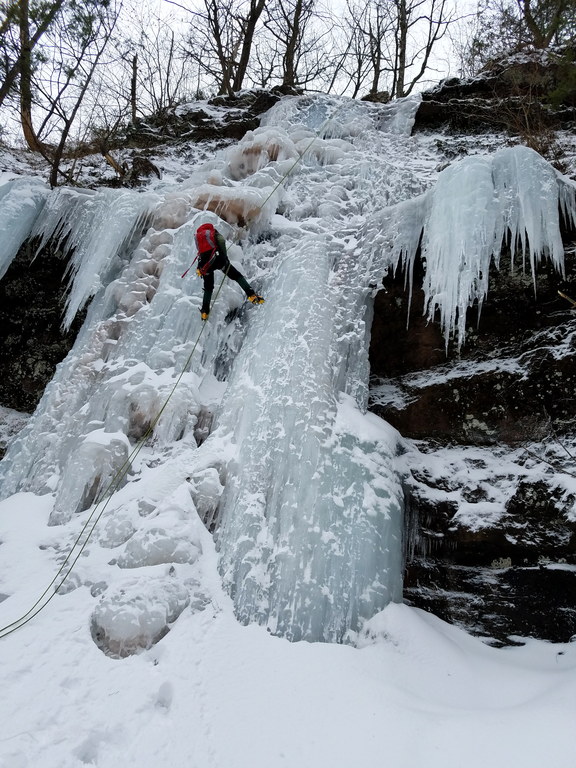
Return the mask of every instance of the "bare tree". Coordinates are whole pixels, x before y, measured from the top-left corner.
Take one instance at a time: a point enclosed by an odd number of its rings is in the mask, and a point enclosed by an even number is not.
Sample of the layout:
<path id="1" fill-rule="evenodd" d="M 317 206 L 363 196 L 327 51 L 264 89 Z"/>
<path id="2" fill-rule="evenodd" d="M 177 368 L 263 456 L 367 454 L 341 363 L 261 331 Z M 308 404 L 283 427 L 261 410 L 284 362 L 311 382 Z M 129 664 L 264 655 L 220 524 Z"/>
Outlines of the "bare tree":
<path id="1" fill-rule="evenodd" d="M 32 60 L 34 49 L 62 10 L 65 0 L 54 0 L 50 3 L 35 3 L 31 6 L 29 0 L 10 0 L 5 3 L 0 3 L 0 71 L 4 77 L 0 89 L 0 107 L 2 105 L 19 80 L 24 89 L 30 90 L 30 80 L 33 67 Z"/>
<path id="2" fill-rule="evenodd" d="M 187 51 L 189 56 L 201 69 L 209 80 L 216 79 L 219 94 L 231 94 L 242 88 L 251 58 L 254 41 L 260 19 L 267 0 L 203 0 L 202 10 L 197 10 L 195 6 L 174 0 L 166 1 L 184 10 L 194 17 L 188 41 Z"/>
<path id="3" fill-rule="evenodd" d="M 131 84 L 131 99 L 133 120 L 138 110 L 159 113 L 172 108 L 180 102 L 187 90 L 188 78 L 185 53 L 172 25 L 156 18 L 152 24 L 145 23 L 141 26 L 136 54 L 129 57 Z"/>
<path id="4" fill-rule="evenodd" d="M 393 79 L 391 93 L 393 97 L 402 97 L 411 93 L 415 86 L 422 78 L 428 68 L 431 54 L 436 44 L 445 34 L 449 26 L 455 19 L 455 13 L 448 6 L 447 0 L 394 0 L 393 9 L 396 32 L 394 39 Z"/>
<path id="5" fill-rule="evenodd" d="M 559 44 L 570 44 L 576 36 L 576 5 L 573 0 L 479 0 L 477 13 L 470 25 L 471 29 L 460 52 L 462 70 L 474 74 L 480 70 L 488 61 L 502 55 L 516 52 L 532 47 L 540 49 Z"/>
<path id="6" fill-rule="evenodd" d="M 279 77 L 280 60 L 278 50 L 273 38 L 261 36 L 258 44 L 254 46 L 249 64 L 250 79 L 253 84 L 259 87 L 264 88 L 271 87 L 276 79 L 277 81 Z"/>
<path id="7" fill-rule="evenodd" d="M 347 53 L 347 62 L 342 67 L 348 78 L 347 87 L 352 85 L 352 97 L 356 97 L 364 86 L 369 82 L 368 97 L 372 98 L 387 85 L 385 77 L 392 72 L 390 46 L 394 33 L 394 18 L 387 0 L 366 0 L 360 5 L 348 0 L 344 21 L 350 41 Z"/>
<path id="8" fill-rule="evenodd" d="M 346 20 L 352 42 L 348 55 L 348 62 L 344 68 L 348 74 L 349 82 L 354 83 L 354 95 L 358 94 L 359 88 L 369 81 L 368 98 L 373 98 L 382 90 L 388 91 L 390 97 L 403 97 L 411 92 L 427 71 L 433 49 L 455 19 L 455 14 L 447 0 L 366 0 L 359 6 L 348 0 Z"/>
<path id="9" fill-rule="evenodd" d="M 356 98 L 366 82 L 371 73 L 370 48 L 370 37 L 366 34 L 367 18 L 370 6 L 366 1 L 360 5 L 351 0 L 347 0 L 347 6 L 344 14 L 336 23 L 336 29 L 342 42 L 335 57 L 331 79 L 328 85 L 328 93 L 338 86 L 338 90 L 343 93 L 349 93 L 352 98 Z"/>
<path id="10" fill-rule="evenodd" d="M 266 4 L 266 0 L 250 0 L 248 12 L 237 20 L 241 30 L 242 42 L 239 59 L 232 86 L 235 91 L 241 89 L 247 72 L 254 40 L 257 25 Z"/>
<path id="11" fill-rule="evenodd" d="M 276 0 L 267 5 L 264 25 L 274 39 L 276 55 L 280 60 L 280 68 L 282 75 L 281 85 L 290 88 L 302 87 L 321 80 L 326 81 L 332 65 L 332 57 L 328 55 L 324 43 L 328 38 L 329 33 L 327 29 L 320 29 L 318 23 L 322 18 L 317 6 L 317 0 Z"/>
<path id="12" fill-rule="evenodd" d="M 63 75 L 59 80 L 60 87 L 56 93 L 47 94 L 51 103 L 49 112 L 59 118 L 59 137 L 56 145 L 51 152 L 51 167 L 50 182 L 53 187 L 57 184 L 64 150 L 73 125 L 98 66 L 108 45 L 117 22 L 121 6 L 121 0 L 116 4 L 110 3 L 106 6 L 100 3 L 96 9 L 89 9 L 86 2 L 80 14 L 76 16 L 76 34 L 71 38 L 68 24 L 60 29 L 61 51 L 68 45 L 68 56 L 65 66 L 61 66 L 58 71 Z M 79 24 L 83 34 L 78 34 Z M 43 121 L 43 127 L 48 121 L 48 117 Z"/>
<path id="13" fill-rule="evenodd" d="M 51 183 L 56 183 L 64 150 L 86 94 L 112 34 L 120 11 L 122 0 L 85 0 L 81 3 L 71 0 L 59 4 L 58 9 L 52 4 L 49 24 L 46 15 L 42 16 L 42 26 L 34 27 L 39 8 L 31 5 L 31 0 L 18 0 L 16 18 L 18 26 L 17 69 L 19 115 L 24 138 L 29 148 L 42 154 L 51 164 Z"/>
<path id="14" fill-rule="evenodd" d="M 90 90 L 86 92 L 84 112 L 90 111 L 94 122 L 89 132 L 96 144 L 97 149 L 107 155 L 108 151 L 127 125 L 134 125 L 140 116 L 166 114 L 177 105 L 190 98 L 194 90 L 191 80 L 192 73 L 183 46 L 185 38 L 173 18 L 159 17 L 147 6 L 138 4 L 130 6 L 111 42 L 113 47 L 106 52 L 107 66 L 96 69 Z"/>

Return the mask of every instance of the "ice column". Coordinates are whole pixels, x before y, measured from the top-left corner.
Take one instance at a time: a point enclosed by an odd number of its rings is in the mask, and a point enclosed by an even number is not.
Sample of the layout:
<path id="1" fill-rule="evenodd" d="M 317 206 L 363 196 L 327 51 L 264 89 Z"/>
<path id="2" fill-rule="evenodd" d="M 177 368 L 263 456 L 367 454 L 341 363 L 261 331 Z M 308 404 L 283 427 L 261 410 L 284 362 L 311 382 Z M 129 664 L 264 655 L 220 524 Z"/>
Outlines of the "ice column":
<path id="1" fill-rule="evenodd" d="M 255 317 L 236 362 L 214 440 L 222 440 L 224 433 L 237 448 L 237 459 L 221 502 L 222 524 L 218 536 L 222 573 L 235 601 L 237 615 L 242 622 L 258 621 L 274 632 L 293 640 L 344 641 L 368 618 L 392 600 L 400 599 L 401 493 L 392 463 L 394 443 L 387 432 L 368 426 L 351 398 L 340 399 L 337 391 L 339 339 L 334 327 L 334 298 L 330 288 L 331 262 L 324 238 L 310 238 L 278 263 L 268 300 Z M 299 256 L 304 247 L 306 261 Z"/>

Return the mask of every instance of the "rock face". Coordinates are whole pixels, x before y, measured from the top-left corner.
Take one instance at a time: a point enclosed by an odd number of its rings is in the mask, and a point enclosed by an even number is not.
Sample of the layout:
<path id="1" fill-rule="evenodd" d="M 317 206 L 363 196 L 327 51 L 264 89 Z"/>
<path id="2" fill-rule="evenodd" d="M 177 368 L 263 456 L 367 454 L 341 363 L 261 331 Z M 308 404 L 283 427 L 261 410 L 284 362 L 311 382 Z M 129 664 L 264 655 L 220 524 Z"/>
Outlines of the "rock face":
<path id="1" fill-rule="evenodd" d="M 518 635 L 565 642 L 576 636 L 576 399 L 576 308 L 557 291 L 576 299 L 575 232 L 565 232 L 566 275 L 564 280 L 548 266 L 539 268 L 536 293 L 531 276 L 510 269 L 510 254 L 503 254 L 500 273 L 492 267 L 488 296 L 480 314 L 469 311 L 466 344 L 460 351 L 444 341 L 438 324 L 423 317 L 422 267 L 417 275 L 410 313 L 403 278 L 386 277 L 376 300 L 370 353 L 373 382 L 370 406 L 414 445 L 399 462 L 403 466 L 407 509 L 405 600 L 497 643 L 512 643 Z M 470 134 L 481 143 L 485 130 L 522 139 L 563 170 L 554 155 L 558 148 L 551 127 L 575 122 L 576 92 L 562 87 L 562 82 L 574 82 L 574 56 L 540 54 L 502 61 L 472 80 L 451 79 L 423 96 L 413 130 L 443 129 L 435 141 L 448 160 L 467 150 Z M 528 96 L 533 106 L 525 111 Z"/>
<path id="2" fill-rule="evenodd" d="M 569 253 L 565 280 L 543 266 L 538 275 L 535 295 L 531 277 L 508 270 L 504 254 L 500 273 L 493 272 L 480 320 L 470 313 L 465 347 L 447 346 L 437 323 L 425 320 L 417 269 L 410 313 L 403 277 L 386 277 L 376 300 L 370 355 L 373 378 L 371 408 L 398 429 L 412 447 L 398 460 L 404 476 L 407 509 L 405 599 L 496 643 L 513 643 L 516 636 L 531 636 L 564 642 L 576 634 L 576 434 L 573 427 L 576 410 L 576 310 L 556 292 L 560 289 L 576 299 L 575 234 L 566 232 L 565 241 Z M 78 316 L 68 334 L 61 331 L 65 262 L 56 252 L 35 260 L 30 244 L 24 247 L 0 283 L 0 316 L 4 338 L 0 367 L 0 405 L 21 411 L 33 411 L 58 362 L 68 353 L 84 316 Z M 537 76 L 549 93 L 551 84 L 538 65 L 520 65 L 471 81 L 450 81 L 425 96 L 416 118 L 415 131 L 444 125 L 448 131 L 446 146 L 455 154 L 452 130 L 473 132 L 476 138 L 485 127 L 502 129 L 497 106 L 502 98 L 516 104 L 518 83 Z M 129 147 L 147 148 L 166 142 L 211 141 L 227 143 L 259 125 L 259 115 L 279 99 L 280 93 L 256 93 L 212 99 L 209 111 L 189 107 L 144 121 L 131 130 Z M 174 607 L 161 590 L 154 610 L 161 618 L 153 632 L 148 632 L 148 605 L 131 635 L 122 612 L 123 595 L 111 595 L 94 620 L 94 636 L 112 653 L 121 655 L 154 643 L 184 604 L 177 594 Z M 206 519 L 216 518 L 219 480 L 195 478 L 199 504 L 206 502 Z M 559 111 L 564 119 L 575 119 L 572 97 L 567 94 Z"/>
<path id="3" fill-rule="evenodd" d="M 62 309 L 65 296 L 65 284 L 63 277 L 67 262 L 57 253 L 44 253 L 41 258 L 34 259 L 35 249 L 29 242 L 21 250 L 0 282 L 0 322 L 3 337 L 2 354 L 0 358 L 0 405 L 24 412 L 31 412 L 37 404 L 47 383 L 52 378 L 56 366 L 67 354 L 84 319 L 84 313 L 80 313 L 67 334 L 61 329 Z"/>
<path id="4" fill-rule="evenodd" d="M 475 311 L 469 311 L 466 345 L 459 351 L 446 343 L 437 324 L 428 322 L 423 315 L 423 293 L 419 289 L 415 294 L 407 326 L 408 297 L 401 280 L 384 279 L 384 290 L 377 295 L 371 349 L 372 371 L 378 376 L 393 377 L 402 394 L 402 406 L 386 408 L 386 417 L 403 435 L 413 438 L 488 445 L 503 442 L 508 444 L 541 439 L 553 428 L 562 431 L 576 416 L 576 402 L 570 397 L 576 386 L 576 358 L 571 352 L 576 327 L 573 308 L 557 291 L 576 296 L 575 264 L 569 259 L 566 279 L 562 280 L 550 270 L 540 269 L 535 294 L 531 276 L 519 272 L 511 273 L 509 265 L 503 264 L 500 274 L 492 267 L 488 297 L 482 309 L 479 322 Z M 437 374 L 430 377 L 407 375 L 437 369 Z"/>
<path id="5" fill-rule="evenodd" d="M 259 116 L 270 108 L 284 95 L 280 88 L 271 91 L 259 90 L 247 91 L 227 96 L 218 96 L 208 100 L 205 108 L 193 103 L 177 107 L 141 120 L 129 128 L 125 140 L 128 146 L 150 147 L 167 142 L 183 142 L 217 141 L 224 142 L 241 139 L 249 130 L 253 130 L 259 126 L 260 122 Z"/>
<path id="6" fill-rule="evenodd" d="M 576 297 L 576 263 L 569 257 L 564 281 L 549 268 L 540 268 L 535 295 L 531 276 L 510 272 L 505 263 L 490 275 L 489 293 L 478 322 L 475 312 L 469 312 L 467 342 L 460 351 L 445 343 L 438 325 L 423 318 L 423 292 L 416 289 L 408 318 L 408 298 L 402 277 L 386 277 L 376 300 L 370 355 L 373 380 L 371 408 L 394 426 L 416 446 L 402 458 L 408 514 L 405 600 L 497 643 L 513 643 L 515 636 L 530 636 L 566 643 L 576 632 L 576 451 L 573 426 L 576 413 L 576 310 L 557 291 Z M 573 250 L 573 235 L 566 235 L 566 247 Z"/>
<path id="7" fill-rule="evenodd" d="M 416 130 L 449 125 L 451 129 L 476 133 L 488 127 L 522 135 L 526 138 L 538 131 L 559 125 L 573 123 L 576 118 L 576 94 L 574 72 L 576 66 L 573 47 L 556 51 L 536 51 L 529 55 L 524 53 L 492 62 L 479 76 L 468 79 L 452 78 L 445 80 L 436 88 L 424 94 L 421 106 L 416 117 Z"/>

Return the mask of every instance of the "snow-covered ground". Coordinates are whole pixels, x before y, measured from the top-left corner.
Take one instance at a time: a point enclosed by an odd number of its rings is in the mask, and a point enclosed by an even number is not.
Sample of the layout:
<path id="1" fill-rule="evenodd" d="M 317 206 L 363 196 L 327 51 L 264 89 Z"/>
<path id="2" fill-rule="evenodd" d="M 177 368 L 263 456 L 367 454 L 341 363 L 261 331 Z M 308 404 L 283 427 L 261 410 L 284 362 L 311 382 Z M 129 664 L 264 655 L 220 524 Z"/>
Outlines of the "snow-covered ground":
<path id="1" fill-rule="evenodd" d="M 576 751 L 576 644 L 556 645 L 530 640 L 523 647 L 494 649 L 424 612 L 393 603 L 367 623 L 357 646 L 289 641 L 270 635 L 258 625 L 241 626 L 234 617 L 232 602 L 222 590 L 211 536 L 199 525 L 196 532 L 203 549 L 200 579 L 211 591 L 203 611 L 185 610 L 168 635 L 150 650 L 120 660 L 103 655 L 90 637 L 91 614 L 98 587 L 86 585 L 56 599 L 35 620 L 1 641 L 0 764 L 4 768 L 78 768 L 86 764 L 107 768 L 153 768 L 179 766 L 202 768 L 298 768 L 309 766 L 385 765 L 395 768 L 504 768 L 508 766 L 573 768 Z M 16 591 L 23 606 L 31 605 L 39 588 L 53 577 L 52 561 L 44 555 L 63 540 L 59 528 L 46 529 L 47 499 L 25 494 L 1 503 L 3 589 Z M 169 566 L 158 566 L 153 578 L 168 578 Z"/>
<path id="2" fill-rule="evenodd" d="M 3 270 L 28 234 L 66 239 L 75 246 L 66 321 L 91 300 L 85 325 L 34 414 L 1 462 L 0 543 L 0 766 L 8 768 L 104 766 L 223 768 L 343 766 L 362 761 L 396 768 L 575 767 L 576 754 L 576 643 L 559 646 L 527 639 L 522 647 L 494 649 L 422 612 L 401 604 L 402 538 L 401 475 L 411 454 L 399 434 L 366 409 L 368 390 L 368 346 L 373 288 L 385 270 L 403 261 L 409 272 L 423 228 L 429 307 L 440 307 L 446 332 L 463 335 L 462 311 L 486 291 L 485 275 L 506 231 L 529 242 L 532 262 L 545 255 L 561 270 L 557 204 L 576 217 L 575 186 L 525 147 L 482 153 L 441 170 L 433 136 L 410 136 L 417 98 L 380 106 L 319 97 L 285 98 L 266 116 L 262 128 L 176 179 L 172 174 L 145 191 L 50 192 L 41 184 L 4 177 Z M 208 324 L 199 320 L 200 287 L 195 277 L 180 278 L 193 259 L 193 229 L 210 219 L 228 236 L 231 257 L 268 301 L 260 307 L 246 306 L 239 287 L 227 280 L 218 291 Z M 450 466 L 450 456 L 431 455 L 429 461 Z"/>

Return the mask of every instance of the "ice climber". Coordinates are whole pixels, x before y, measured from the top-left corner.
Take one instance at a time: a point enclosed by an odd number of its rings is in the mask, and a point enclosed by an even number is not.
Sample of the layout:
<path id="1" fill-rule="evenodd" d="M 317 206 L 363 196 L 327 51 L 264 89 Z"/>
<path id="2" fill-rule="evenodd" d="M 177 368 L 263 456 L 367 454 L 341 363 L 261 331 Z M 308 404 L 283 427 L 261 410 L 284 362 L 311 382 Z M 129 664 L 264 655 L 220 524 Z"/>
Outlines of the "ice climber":
<path id="1" fill-rule="evenodd" d="M 204 284 L 203 300 L 201 310 L 201 317 L 204 321 L 208 319 L 212 295 L 214 287 L 214 271 L 218 269 L 223 271 L 225 275 L 237 282 L 244 291 L 249 301 L 256 305 L 264 302 L 264 298 L 257 294 L 244 277 L 231 263 L 228 258 L 226 245 L 224 237 L 218 232 L 212 224 L 203 224 L 196 230 L 195 237 L 198 255 L 198 263 L 197 274 L 203 278 Z"/>

